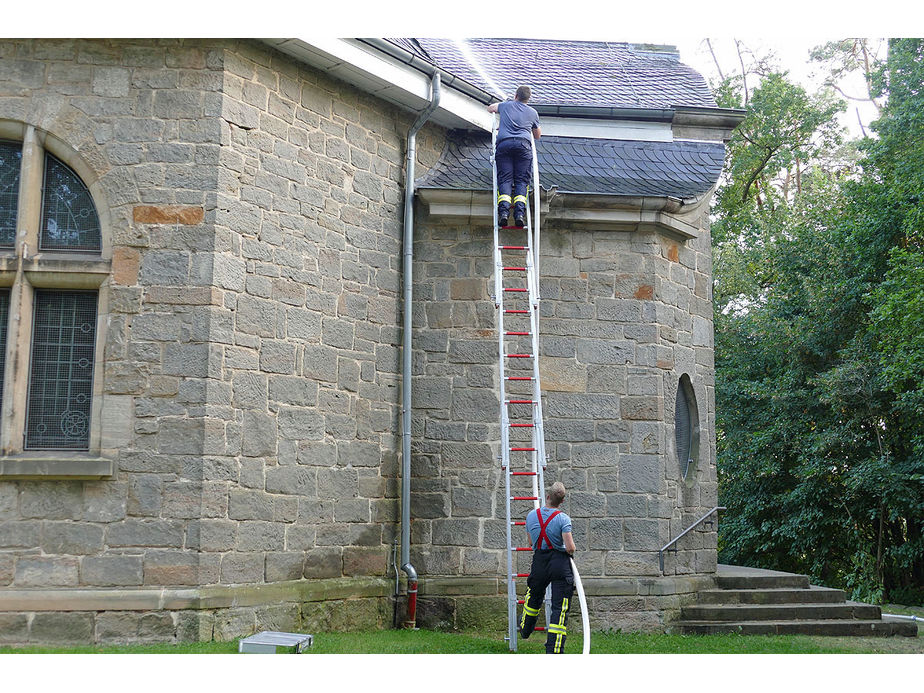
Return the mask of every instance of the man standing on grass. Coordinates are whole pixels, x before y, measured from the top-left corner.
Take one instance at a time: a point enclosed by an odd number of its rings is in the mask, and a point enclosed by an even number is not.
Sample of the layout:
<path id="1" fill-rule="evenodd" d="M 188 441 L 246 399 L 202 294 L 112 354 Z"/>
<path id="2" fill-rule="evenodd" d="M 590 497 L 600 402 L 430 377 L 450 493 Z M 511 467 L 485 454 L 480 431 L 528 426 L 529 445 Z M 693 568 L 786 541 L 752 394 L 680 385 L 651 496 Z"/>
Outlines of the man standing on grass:
<path id="1" fill-rule="evenodd" d="M 520 636 L 526 640 L 534 629 L 547 586 L 551 583 L 551 616 L 547 628 L 546 653 L 563 653 L 567 630 L 566 625 L 567 615 L 574 589 L 574 578 L 570 560 L 575 551 L 571 518 L 559 509 L 566 493 L 565 488 L 561 482 L 554 482 L 546 498 L 546 506 L 529 512 L 526 519 L 526 528 L 534 551 L 520 625 Z"/>
<path id="2" fill-rule="evenodd" d="M 488 108 L 488 112 L 499 113 L 500 119 L 496 140 L 495 162 L 497 167 L 498 205 L 498 227 L 507 227 L 512 200 L 514 211 L 514 226 L 525 227 L 527 192 L 532 170 L 532 138 L 539 139 L 541 133 L 537 111 L 527 104 L 532 95 L 529 86 L 519 86 L 516 92 L 514 100 L 491 104 Z M 514 196 L 511 200 L 511 192 Z"/>

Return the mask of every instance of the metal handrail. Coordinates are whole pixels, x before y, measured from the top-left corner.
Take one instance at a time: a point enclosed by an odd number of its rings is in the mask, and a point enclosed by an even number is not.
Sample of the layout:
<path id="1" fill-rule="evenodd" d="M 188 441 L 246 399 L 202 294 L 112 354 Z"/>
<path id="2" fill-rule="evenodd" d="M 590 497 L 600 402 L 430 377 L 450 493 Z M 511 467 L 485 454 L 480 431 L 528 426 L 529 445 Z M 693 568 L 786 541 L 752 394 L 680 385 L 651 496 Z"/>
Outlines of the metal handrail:
<path id="1" fill-rule="evenodd" d="M 716 506 L 710 510 L 677 536 L 659 550 L 659 567 L 662 574 L 664 573 L 664 551 L 671 550 L 676 551 L 678 550 L 669 548 L 714 513 L 726 510 L 726 506 Z"/>

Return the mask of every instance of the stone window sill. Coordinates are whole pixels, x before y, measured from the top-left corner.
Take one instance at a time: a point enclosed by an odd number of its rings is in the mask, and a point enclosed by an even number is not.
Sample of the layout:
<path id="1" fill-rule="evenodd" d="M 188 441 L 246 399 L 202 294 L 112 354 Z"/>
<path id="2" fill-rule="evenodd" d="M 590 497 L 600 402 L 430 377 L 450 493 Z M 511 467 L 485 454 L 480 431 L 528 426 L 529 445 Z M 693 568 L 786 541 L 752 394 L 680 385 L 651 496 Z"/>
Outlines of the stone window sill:
<path id="1" fill-rule="evenodd" d="M 92 456 L 88 454 L 60 453 L 52 453 L 39 456 L 34 454 L 0 457 L 0 479 L 37 480 L 91 480 L 107 478 L 114 475 L 114 460 Z"/>

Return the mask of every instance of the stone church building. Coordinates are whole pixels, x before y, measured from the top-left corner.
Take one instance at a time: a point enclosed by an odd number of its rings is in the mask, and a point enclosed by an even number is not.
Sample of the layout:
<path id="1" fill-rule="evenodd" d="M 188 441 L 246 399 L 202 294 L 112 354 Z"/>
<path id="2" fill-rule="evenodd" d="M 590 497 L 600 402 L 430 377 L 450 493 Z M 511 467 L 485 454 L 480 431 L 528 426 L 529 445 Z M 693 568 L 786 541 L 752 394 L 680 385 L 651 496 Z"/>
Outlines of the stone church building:
<path id="1" fill-rule="evenodd" d="M 543 40 L 332 39 L 304 40 L 1 40 L 0 45 L 0 643 L 226 640 L 264 629 L 298 631 L 390 627 L 406 618 L 404 548 L 419 579 L 418 627 L 506 630 L 504 487 L 499 458 L 497 343 L 493 290 L 490 126 L 486 105 L 529 83 L 544 134 L 538 144 L 542 205 L 540 358 L 548 458 L 545 482 L 564 481 L 593 629 L 660 630 L 716 571 L 715 526 L 688 534 L 659 565 L 659 549 L 716 505 L 709 201 L 723 166 L 724 145 L 742 113 L 717 108 L 704 80 L 666 46 Z M 406 159 L 411 126 L 434 99 L 438 75 L 439 101 L 414 140 L 411 368 L 402 373 Z M 402 389 L 410 382 L 410 477 L 402 479 Z M 404 516 L 409 517 L 409 547 L 401 547 Z"/>

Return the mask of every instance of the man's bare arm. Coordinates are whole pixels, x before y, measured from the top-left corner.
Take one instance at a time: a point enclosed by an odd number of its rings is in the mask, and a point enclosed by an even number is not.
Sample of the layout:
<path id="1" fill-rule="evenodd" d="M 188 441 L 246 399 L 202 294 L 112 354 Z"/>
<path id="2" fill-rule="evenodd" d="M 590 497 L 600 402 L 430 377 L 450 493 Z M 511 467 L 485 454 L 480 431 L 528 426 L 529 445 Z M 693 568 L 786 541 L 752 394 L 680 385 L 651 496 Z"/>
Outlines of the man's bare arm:
<path id="1" fill-rule="evenodd" d="M 541 128 L 539 127 L 534 127 L 533 129 L 532 127 L 532 132 L 534 139 L 539 139 L 541 136 Z"/>
<path id="2" fill-rule="evenodd" d="M 498 109 L 499 103 L 493 103 L 487 107 L 488 112 L 494 113 L 498 113 Z"/>
<path id="3" fill-rule="evenodd" d="M 573 537 L 571 532 L 563 532 L 562 535 L 564 545 L 566 550 L 569 554 L 573 556 L 576 550 L 576 546 L 574 542 Z"/>

